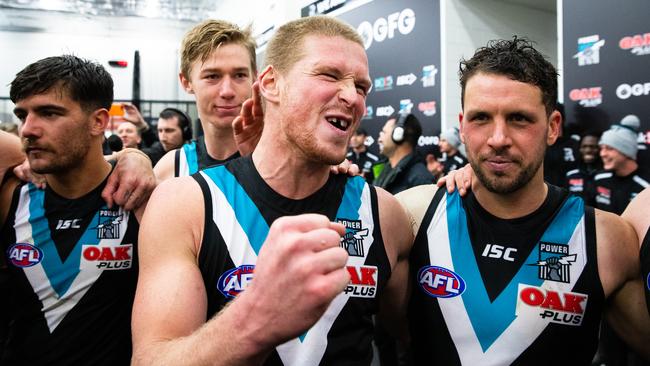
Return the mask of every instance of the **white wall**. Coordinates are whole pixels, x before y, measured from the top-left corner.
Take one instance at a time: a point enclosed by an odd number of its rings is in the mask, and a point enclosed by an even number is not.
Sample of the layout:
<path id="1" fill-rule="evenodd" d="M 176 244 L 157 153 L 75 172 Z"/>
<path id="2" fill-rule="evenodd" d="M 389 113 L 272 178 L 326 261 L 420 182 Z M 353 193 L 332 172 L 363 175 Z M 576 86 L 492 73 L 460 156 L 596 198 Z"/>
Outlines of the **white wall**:
<path id="1" fill-rule="evenodd" d="M 443 95 L 442 125 L 443 129 L 458 125 L 458 114 L 461 110 L 459 78 L 457 73 L 459 62 L 462 58 L 471 58 L 476 48 L 486 45 L 487 41 L 494 39 L 511 39 L 513 35 L 524 36 L 537 43 L 536 48 L 550 59 L 548 60 L 557 67 L 557 32 L 556 13 L 532 8 L 525 5 L 493 0 L 442 0 L 443 29 L 442 34 L 444 76 L 442 81 Z M 556 0 L 538 0 L 542 1 L 553 2 Z"/>
<path id="2" fill-rule="evenodd" d="M 23 25 L 44 28 L 44 32 L 0 32 L 0 54 L 4 56 L 0 70 L 0 96 L 9 96 L 9 84 L 17 72 L 27 65 L 42 58 L 67 53 L 94 60 L 104 65 L 112 75 L 115 83 L 115 99 L 131 99 L 134 51 L 138 49 L 140 54 L 141 86 L 141 99 L 191 100 L 191 96 L 186 95 L 178 83 L 179 58 L 178 51 L 183 34 L 194 24 L 190 22 L 170 21 L 130 17 L 86 17 L 78 15 L 36 11 L 20 12 L 9 9 L 3 9 L 3 15 L 12 12 L 18 17 L 23 17 Z M 108 66 L 108 60 L 125 60 L 129 62 L 129 67 L 122 69 Z"/>

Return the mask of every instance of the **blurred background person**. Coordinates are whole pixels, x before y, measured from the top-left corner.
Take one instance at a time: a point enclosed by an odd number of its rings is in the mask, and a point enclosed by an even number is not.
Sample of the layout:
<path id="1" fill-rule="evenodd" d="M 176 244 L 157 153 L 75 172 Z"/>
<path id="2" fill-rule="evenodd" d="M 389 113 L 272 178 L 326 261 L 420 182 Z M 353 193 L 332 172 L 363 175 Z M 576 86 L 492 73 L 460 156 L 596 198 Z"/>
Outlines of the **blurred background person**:
<path id="1" fill-rule="evenodd" d="M 140 133 L 136 125 L 130 122 L 127 121 L 120 123 L 117 129 L 117 134 L 122 141 L 123 148 L 134 148 L 138 149 L 140 144 L 142 140 Z"/>
<path id="2" fill-rule="evenodd" d="M 466 165 L 468 161 L 464 155 L 459 150 L 461 143 L 459 132 L 458 128 L 453 127 L 441 133 L 439 143 L 440 151 L 442 154 L 441 162 L 443 166 L 442 174 L 446 175 L 449 171 L 458 169 Z"/>
<path id="3" fill-rule="evenodd" d="M 349 144 L 350 149 L 346 156 L 349 161 L 357 165 L 360 169 L 362 174 L 368 183 L 372 183 L 374 178 L 372 170 L 372 166 L 378 162 L 379 157 L 369 152 L 365 143 L 366 139 L 368 135 L 366 130 L 360 127 L 355 132 L 351 138 Z"/>
<path id="4" fill-rule="evenodd" d="M 637 139 L 640 122 L 636 116 L 628 115 L 623 118 L 619 124 L 614 125 L 608 130 L 604 132 L 599 142 L 600 148 L 600 155 L 605 171 L 597 174 L 595 178 L 596 193 L 595 198 L 595 206 L 603 210 L 615 213 L 619 215 L 623 212 L 629 203 L 637 194 L 650 185 L 650 176 L 646 167 L 640 167 L 636 160 L 637 154 Z"/>
<path id="5" fill-rule="evenodd" d="M 157 126 L 158 138 L 165 152 L 180 148 L 183 144 L 192 139 L 192 135 L 191 120 L 186 114 L 179 110 L 174 108 L 167 108 L 160 112 Z"/>
<path id="6" fill-rule="evenodd" d="M 602 171 L 602 160 L 600 159 L 598 142 L 601 134 L 595 131 L 588 131 L 582 136 L 580 144 L 578 164 L 576 169 L 570 170 L 566 175 L 565 186 L 573 193 L 581 197 L 590 205 L 594 205 L 593 199 L 595 192 L 594 178 L 597 172 Z"/>
<path id="7" fill-rule="evenodd" d="M 381 152 L 388 160 L 379 174 L 374 181 L 375 185 L 381 187 L 394 194 L 418 185 L 433 183 L 433 176 L 427 169 L 422 158 L 415 150 L 418 140 L 422 133 L 421 124 L 413 114 L 404 114 L 396 118 L 392 118 L 387 121 L 380 132 L 378 140 Z"/>

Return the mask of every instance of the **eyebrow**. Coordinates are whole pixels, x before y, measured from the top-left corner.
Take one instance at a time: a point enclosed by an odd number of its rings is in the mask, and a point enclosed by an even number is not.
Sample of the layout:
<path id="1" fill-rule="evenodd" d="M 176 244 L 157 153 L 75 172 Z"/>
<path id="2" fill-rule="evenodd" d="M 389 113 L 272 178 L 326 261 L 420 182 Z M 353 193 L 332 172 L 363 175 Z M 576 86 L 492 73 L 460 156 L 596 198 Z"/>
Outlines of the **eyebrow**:
<path id="1" fill-rule="evenodd" d="M 217 73 L 221 73 L 225 72 L 223 68 L 215 67 L 213 68 L 208 68 L 201 70 L 200 74 L 219 72 Z M 250 69 L 247 67 L 238 67 L 233 69 L 232 68 L 232 72 L 243 72 L 250 73 Z"/>
<path id="2" fill-rule="evenodd" d="M 34 111 L 39 112 L 39 113 L 45 111 L 51 111 L 53 110 L 59 112 L 67 112 L 67 108 L 58 105 L 52 104 L 47 104 L 43 105 L 40 105 L 34 108 Z M 24 108 L 19 107 L 15 107 L 13 111 L 14 114 L 21 113 L 25 113 L 28 111 Z"/>

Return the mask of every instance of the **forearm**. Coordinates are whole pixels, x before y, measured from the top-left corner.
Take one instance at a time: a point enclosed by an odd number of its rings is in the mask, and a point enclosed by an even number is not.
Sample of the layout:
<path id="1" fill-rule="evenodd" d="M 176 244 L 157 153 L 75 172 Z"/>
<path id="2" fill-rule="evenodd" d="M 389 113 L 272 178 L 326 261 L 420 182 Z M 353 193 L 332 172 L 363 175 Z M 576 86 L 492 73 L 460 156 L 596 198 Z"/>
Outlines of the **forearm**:
<path id="1" fill-rule="evenodd" d="M 254 302 L 242 295 L 233 301 L 220 312 L 190 335 L 168 340 L 154 340 L 147 344 L 135 345 L 134 350 L 132 365 L 242 365 L 261 365 L 273 348 L 269 342 L 263 341 L 264 335 L 260 329 L 260 323 L 255 319 Z"/>

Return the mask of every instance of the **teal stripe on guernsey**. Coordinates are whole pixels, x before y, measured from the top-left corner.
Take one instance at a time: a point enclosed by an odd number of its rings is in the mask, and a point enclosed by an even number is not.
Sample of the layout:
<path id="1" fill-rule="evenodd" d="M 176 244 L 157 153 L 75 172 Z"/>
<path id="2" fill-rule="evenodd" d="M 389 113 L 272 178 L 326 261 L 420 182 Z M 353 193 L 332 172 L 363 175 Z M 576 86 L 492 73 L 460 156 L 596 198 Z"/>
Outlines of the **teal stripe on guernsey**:
<path id="1" fill-rule="evenodd" d="M 58 251 L 52 239 L 48 223 L 44 210 L 44 191 L 37 188 L 30 182 L 29 187 L 30 204 L 29 205 L 29 221 L 32 228 L 32 236 L 34 240 L 34 245 L 40 248 L 43 252 L 43 259 L 41 263 L 53 289 L 57 292 L 58 296 L 61 297 L 65 294 L 79 273 L 81 250 L 83 245 L 97 245 L 99 242 L 95 229 L 91 224 L 98 222 L 99 211 L 96 212 L 92 220 L 71 252 L 64 262 L 61 261 Z M 102 209 L 107 208 L 103 205 Z"/>
<path id="2" fill-rule="evenodd" d="M 188 167 L 189 175 L 195 174 L 198 170 L 198 158 L 196 148 L 196 141 L 192 141 L 183 145 L 183 148 L 187 163 Z"/>
<path id="3" fill-rule="evenodd" d="M 341 204 L 338 209 L 336 218 L 343 218 L 355 220 L 359 219 L 359 209 L 361 205 L 361 198 L 363 190 L 365 184 L 365 180 L 359 176 L 348 179 L 345 189 Z"/>
<path id="4" fill-rule="evenodd" d="M 217 166 L 203 171 L 217 186 L 221 190 L 231 206 L 239 223 L 246 234 L 254 251 L 258 256 L 262 245 L 268 234 L 269 227 L 258 208 L 247 194 L 243 188 L 237 181 L 235 177 L 223 166 Z"/>
<path id="5" fill-rule="evenodd" d="M 537 250 L 533 250 L 520 269 L 507 286 L 494 302 L 490 302 L 487 292 L 483 283 L 471 245 L 465 212 L 459 195 L 456 191 L 447 197 L 447 213 L 449 240 L 455 272 L 461 274 L 467 285 L 465 292 L 461 295 L 468 315 L 483 351 L 487 350 L 504 330 L 510 325 L 515 318 L 515 311 L 516 303 L 511 300 L 517 297 L 518 283 L 526 283 L 533 286 L 539 286 L 545 281 L 538 277 L 538 270 L 536 266 L 525 265 L 537 262 L 538 255 Z M 543 235 L 541 241 L 555 243 L 567 244 L 584 213 L 584 204 L 582 200 L 576 197 L 572 197 L 567 200 Z"/>

